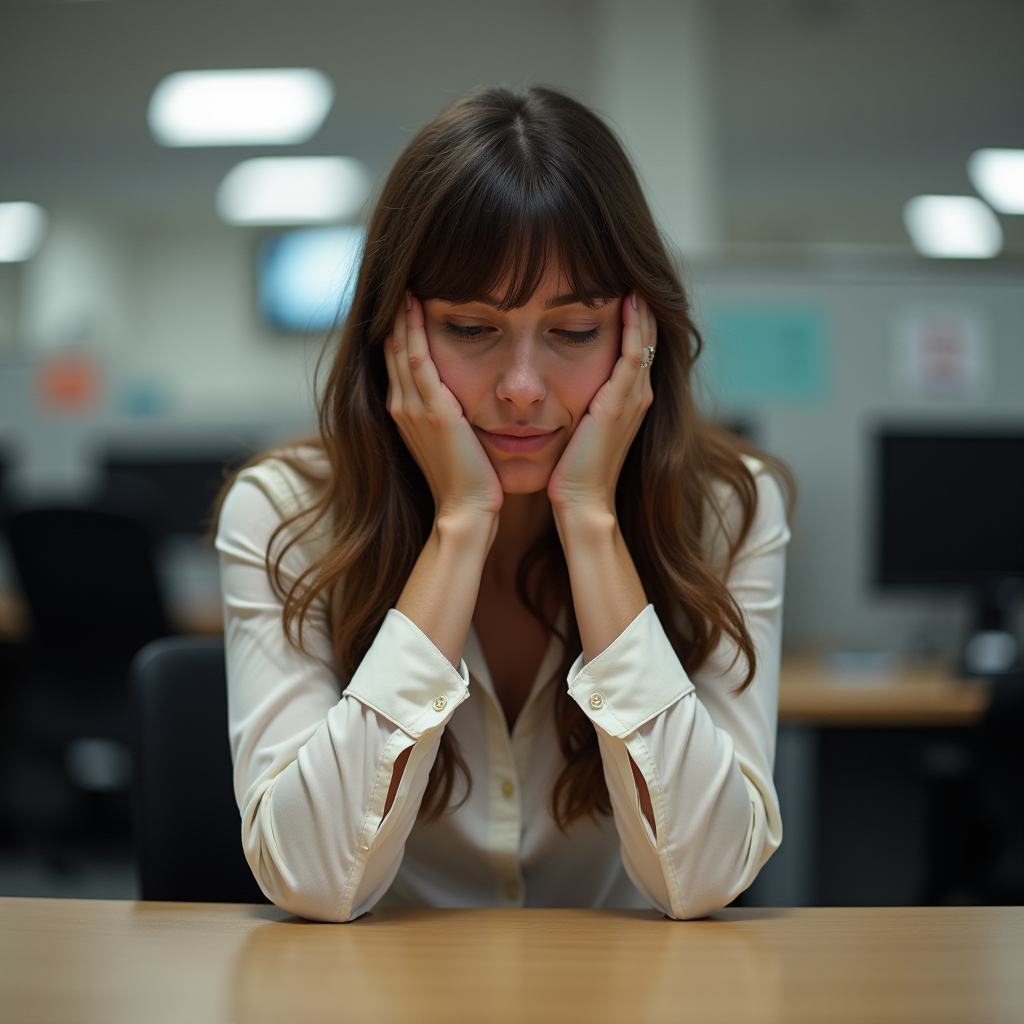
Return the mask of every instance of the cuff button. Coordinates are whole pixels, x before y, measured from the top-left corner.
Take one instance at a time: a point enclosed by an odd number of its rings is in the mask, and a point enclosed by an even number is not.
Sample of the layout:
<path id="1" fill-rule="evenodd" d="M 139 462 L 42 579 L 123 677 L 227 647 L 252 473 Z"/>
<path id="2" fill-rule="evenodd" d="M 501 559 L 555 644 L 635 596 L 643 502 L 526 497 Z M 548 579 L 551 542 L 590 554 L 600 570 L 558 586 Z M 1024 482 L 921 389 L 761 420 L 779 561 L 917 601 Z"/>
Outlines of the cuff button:
<path id="1" fill-rule="evenodd" d="M 446 695 L 440 694 L 433 699 L 433 707 L 435 711 L 441 712 L 447 707 L 448 701 Z"/>
<path id="2" fill-rule="evenodd" d="M 600 710 L 604 705 L 604 699 L 601 694 L 594 692 L 589 699 L 589 704 L 592 710 Z"/>

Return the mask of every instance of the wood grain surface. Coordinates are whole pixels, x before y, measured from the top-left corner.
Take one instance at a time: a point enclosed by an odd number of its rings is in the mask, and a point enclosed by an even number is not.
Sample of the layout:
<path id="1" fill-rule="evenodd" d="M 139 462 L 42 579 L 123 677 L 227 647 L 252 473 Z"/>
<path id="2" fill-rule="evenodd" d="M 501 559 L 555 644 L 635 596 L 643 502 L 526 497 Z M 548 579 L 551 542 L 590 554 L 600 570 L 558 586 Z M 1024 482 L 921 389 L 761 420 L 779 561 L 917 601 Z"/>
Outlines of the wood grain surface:
<path id="1" fill-rule="evenodd" d="M 730 910 L 697 922 L 671 922 L 652 912 L 565 910 L 380 910 L 349 926 L 305 923 L 271 907 L 0 898 L 0 1020 L 28 1024 L 163 1022 L 258 1024 L 262 1022 L 497 1022 L 587 1022 L 720 1022 L 724 1024 L 902 1022 L 1009 1022 L 1024 1019 L 1024 908 L 965 908 Z"/>
<path id="2" fill-rule="evenodd" d="M 976 724 L 987 708 L 991 697 L 990 686 L 983 681 L 954 679 L 943 666 L 901 666 L 889 674 L 872 677 L 851 677 L 830 671 L 822 657 L 812 654 L 788 654 L 783 658 L 780 682 L 779 723 L 825 726 L 966 726 Z"/>

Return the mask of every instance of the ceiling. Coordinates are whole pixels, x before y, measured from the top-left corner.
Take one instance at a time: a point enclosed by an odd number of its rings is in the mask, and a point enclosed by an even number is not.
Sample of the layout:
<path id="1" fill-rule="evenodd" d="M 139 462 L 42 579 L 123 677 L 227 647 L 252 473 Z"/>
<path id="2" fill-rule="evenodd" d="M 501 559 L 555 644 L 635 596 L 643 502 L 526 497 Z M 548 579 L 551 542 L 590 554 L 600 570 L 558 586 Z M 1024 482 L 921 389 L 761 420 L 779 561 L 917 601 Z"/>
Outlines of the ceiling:
<path id="1" fill-rule="evenodd" d="M 154 85 L 169 71 L 208 67 L 315 66 L 329 73 L 337 87 L 337 103 L 313 141 L 288 151 L 358 156 L 379 173 L 418 125 L 449 100 L 482 81 L 543 81 L 593 96 L 602 70 L 595 59 L 599 0 L 454 0 L 360 4 L 336 0 L 103 0 L 74 3 L 5 0 L 0 11 L 0 199 L 32 199 L 51 206 L 90 206 L 129 219 L 211 218 L 216 184 L 236 161 L 274 148 L 172 150 L 155 145 L 145 124 L 146 105 Z M 1020 0 L 710 0 L 717 129 L 728 237 L 735 242 L 827 242 L 906 245 L 899 214 L 905 199 L 922 192 L 970 193 L 964 167 L 970 152 L 981 146 L 1024 146 L 1024 2 Z M 1002 218 L 1013 251 L 1024 251 L 1024 229 L 1017 218 Z"/>

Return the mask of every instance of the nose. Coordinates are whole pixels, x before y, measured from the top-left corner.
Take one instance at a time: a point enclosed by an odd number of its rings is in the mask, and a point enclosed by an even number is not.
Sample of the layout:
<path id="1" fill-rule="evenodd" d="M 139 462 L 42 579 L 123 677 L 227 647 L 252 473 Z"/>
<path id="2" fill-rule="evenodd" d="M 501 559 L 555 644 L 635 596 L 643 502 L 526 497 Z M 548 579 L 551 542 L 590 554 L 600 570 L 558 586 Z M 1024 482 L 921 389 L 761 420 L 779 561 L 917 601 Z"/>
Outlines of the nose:
<path id="1" fill-rule="evenodd" d="M 532 337 L 522 336 L 515 341 L 510 351 L 510 358 L 499 379 L 497 387 L 497 396 L 501 401 L 510 403 L 521 410 L 543 400 L 546 390 L 538 358 L 537 347 Z"/>

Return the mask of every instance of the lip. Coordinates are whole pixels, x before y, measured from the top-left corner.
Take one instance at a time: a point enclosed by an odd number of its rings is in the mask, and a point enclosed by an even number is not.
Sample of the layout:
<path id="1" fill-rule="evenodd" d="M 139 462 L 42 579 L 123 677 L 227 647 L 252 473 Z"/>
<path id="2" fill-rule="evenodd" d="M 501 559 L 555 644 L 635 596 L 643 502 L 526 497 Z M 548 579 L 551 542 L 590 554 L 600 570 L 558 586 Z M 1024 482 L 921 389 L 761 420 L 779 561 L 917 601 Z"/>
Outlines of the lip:
<path id="1" fill-rule="evenodd" d="M 477 427 L 477 432 L 493 447 L 500 451 L 511 454 L 526 454 L 533 453 L 543 450 L 553 439 L 560 432 L 561 428 L 551 431 L 540 431 L 533 428 L 513 428 L 500 432 L 493 432 Z"/>

